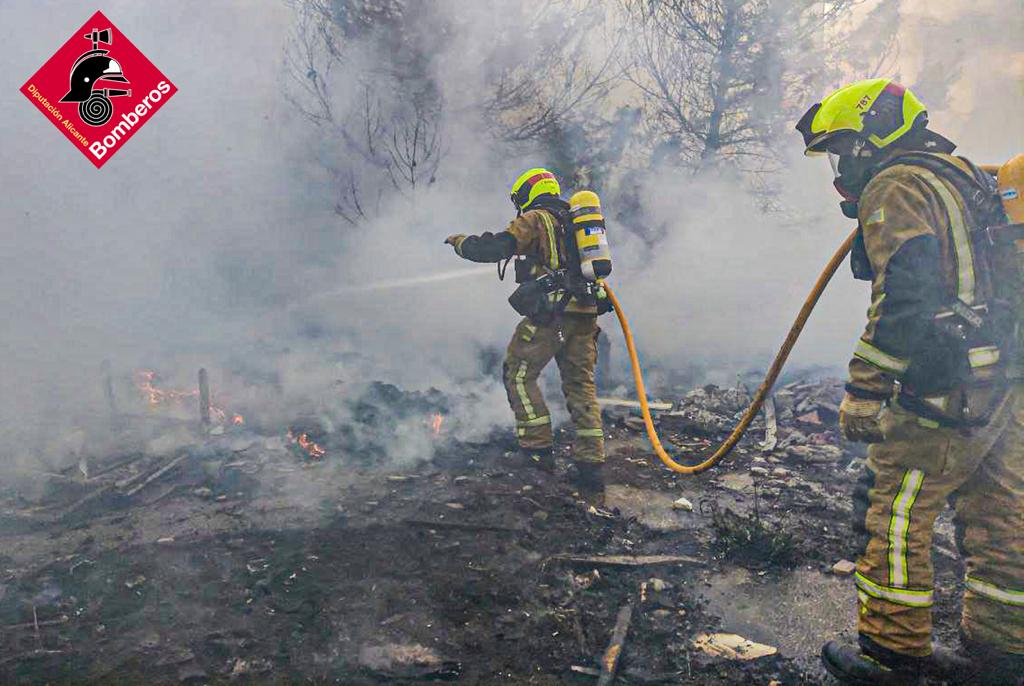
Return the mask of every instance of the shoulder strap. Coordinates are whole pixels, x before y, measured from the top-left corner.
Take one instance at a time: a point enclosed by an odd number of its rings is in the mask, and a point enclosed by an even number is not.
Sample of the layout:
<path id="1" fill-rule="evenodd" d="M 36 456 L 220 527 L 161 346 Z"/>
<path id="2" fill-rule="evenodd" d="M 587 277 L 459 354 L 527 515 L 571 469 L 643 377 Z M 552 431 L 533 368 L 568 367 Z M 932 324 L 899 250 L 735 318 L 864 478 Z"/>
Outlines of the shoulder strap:
<path id="1" fill-rule="evenodd" d="M 548 248 L 549 258 L 548 264 L 544 266 L 554 271 L 561 269 L 563 260 L 563 251 L 561 247 L 562 239 L 561 223 L 556 215 L 546 208 L 538 208 L 544 228 L 544 235 L 542 238 L 546 243 Z"/>
<path id="2" fill-rule="evenodd" d="M 1004 210 L 997 192 L 994 179 L 964 157 L 958 157 L 970 168 L 969 173 L 949 160 L 937 155 L 920 152 L 910 152 L 898 156 L 885 163 L 880 170 L 896 165 L 907 164 L 924 168 L 950 183 L 962 198 L 975 223 L 975 228 L 983 229 L 990 225 L 1003 223 Z"/>
<path id="3" fill-rule="evenodd" d="M 536 209 L 549 213 L 554 220 L 554 227 L 556 235 L 556 246 L 559 251 L 561 265 L 577 271 L 579 267 L 579 257 L 574 247 L 569 204 L 559 198 L 549 198 L 541 197 L 536 203 Z"/>

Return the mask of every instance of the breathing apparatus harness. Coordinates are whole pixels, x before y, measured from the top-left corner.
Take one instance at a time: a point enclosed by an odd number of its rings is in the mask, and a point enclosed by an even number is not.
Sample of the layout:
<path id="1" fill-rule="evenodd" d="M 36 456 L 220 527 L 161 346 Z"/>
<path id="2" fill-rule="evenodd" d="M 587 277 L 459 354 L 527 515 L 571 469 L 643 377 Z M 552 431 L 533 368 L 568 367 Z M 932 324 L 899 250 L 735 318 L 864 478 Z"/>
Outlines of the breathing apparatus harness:
<path id="1" fill-rule="evenodd" d="M 870 171 L 867 180 L 886 169 L 898 165 L 910 165 L 925 169 L 951 185 L 963 200 L 969 220 L 971 250 L 976 268 L 989 285 L 991 296 L 987 302 L 971 305 L 955 297 L 932 319 L 932 330 L 939 345 L 933 358 L 915 365 L 913 360 L 899 391 L 899 405 L 924 418 L 950 428 L 967 429 L 987 425 L 1004 394 L 1000 392 L 983 412 L 975 415 L 969 406 L 964 385 L 972 375 L 969 354 L 973 342 L 995 344 L 1000 350 L 1002 364 L 1012 369 L 1018 366 L 1020 352 L 1018 338 L 1022 281 L 1020 268 L 1014 259 L 1012 248 L 1015 242 L 1024 238 L 1024 225 L 1009 224 L 994 178 L 963 157 L 958 158 L 968 166 L 969 173 L 946 158 L 928 152 L 908 151 L 890 158 Z M 865 249 L 862 227 L 858 226 L 851 256 L 851 265 L 855 278 L 870 281 L 875 277 Z M 947 393 L 956 389 L 961 392 L 961 417 L 952 417 L 939 411 L 922 398 Z M 1005 388 L 1008 384 L 1005 376 L 995 384 Z"/>
<path id="2" fill-rule="evenodd" d="M 545 211 L 553 215 L 556 238 L 554 248 L 558 254 L 557 263 L 565 266 L 555 270 L 534 256 L 511 256 L 498 266 L 499 279 L 503 279 L 509 262 L 514 259 L 514 276 L 518 287 L 508 299 L 510 304 L 516 312 L 541 325 L 549 324 L 564 313 L 571 300 L 596 303 L 601 287 L 599 282 L 587 280 L 583 275 L 579 253 L 569 245 L 572 218 L 569 203 L 554 196 L 544 195 L 536 198 L 527 211 Z M 537 277 L 537 270 L 543 273 Z"/>

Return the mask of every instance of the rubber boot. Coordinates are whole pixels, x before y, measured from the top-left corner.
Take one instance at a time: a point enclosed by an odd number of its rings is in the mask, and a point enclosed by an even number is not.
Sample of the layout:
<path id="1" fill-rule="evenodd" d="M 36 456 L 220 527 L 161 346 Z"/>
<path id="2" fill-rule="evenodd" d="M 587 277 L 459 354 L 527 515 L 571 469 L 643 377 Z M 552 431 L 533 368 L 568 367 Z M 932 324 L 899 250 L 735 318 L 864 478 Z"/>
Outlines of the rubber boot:
<path id="1" fill-rule="evenodd" d="M 827 671 L 842 683 L 860 686 L 906 686 L 917 684 L 923 675 L 930 673 L 929 658 L 908 656 L 897 653 L 881 646 L 865 636 L 860 636 L 858 647 L 833 641 L 826 642 L 821 651 L 821 659 Z"/>
<path id="2" fill-rule="evenodd" d="M 579 461 L 575 463 L 576 470 L 573 484 L 582 499 L 595 506 L 600 506 L 604 505 L 605 485 L 603 475 L 603 463 Z"/>

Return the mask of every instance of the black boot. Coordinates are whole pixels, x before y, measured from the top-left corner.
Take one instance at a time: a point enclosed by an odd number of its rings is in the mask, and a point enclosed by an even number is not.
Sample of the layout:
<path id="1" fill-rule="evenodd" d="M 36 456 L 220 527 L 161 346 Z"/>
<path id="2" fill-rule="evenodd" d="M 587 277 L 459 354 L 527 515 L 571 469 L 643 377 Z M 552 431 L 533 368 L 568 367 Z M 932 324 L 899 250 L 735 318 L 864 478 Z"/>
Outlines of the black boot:
<path id="1" fill-rule="evenodd" d="M 1024 683 L 1024 655 L 1007 653 L 989 645 L 962 638 L 960 652 L 957 656 L 958 668 L 951 682 L 960 686 L 1019 686 Z"/>
<path id="2" fill-rule="evenodd" d="M 585 500 L 592 505 L 599 506 L 604 504 L 605 486 L 603 475 L 603 463 L 578 461 L 575 464 L 576 471 L 573 483 L 581 498 Z"/>
<path id="3" fill-rule="evenodd" d="M 859 646 L 846 645 L 835 641 L 830 641 L 824 645 L 821 651 L 822 662 L 829 673 L 843 683 L 861 686 L 904 686 L 917 684 L 923 675 L 930 672 L 929 658 L 909 656 L 884 648 L 865 636 L 859 636 Z"/>
<path id="4" fill-rule="evenodd" d="M 556 466 L 552 448 L 540 449 L 536 449 L 520 448 L 517 461 L 524 466 L 532 467 L 548 474 L 554 474 Z"/>
<path id="5" fill-rule="evenodd" d="M 947 681 L 954 684 L 958 684 L 961 677 L 970 666 L 970 661 L 956 651 L 934 644 L 932 655 L 928 657 L 925 668 L 930 676 Z"/>

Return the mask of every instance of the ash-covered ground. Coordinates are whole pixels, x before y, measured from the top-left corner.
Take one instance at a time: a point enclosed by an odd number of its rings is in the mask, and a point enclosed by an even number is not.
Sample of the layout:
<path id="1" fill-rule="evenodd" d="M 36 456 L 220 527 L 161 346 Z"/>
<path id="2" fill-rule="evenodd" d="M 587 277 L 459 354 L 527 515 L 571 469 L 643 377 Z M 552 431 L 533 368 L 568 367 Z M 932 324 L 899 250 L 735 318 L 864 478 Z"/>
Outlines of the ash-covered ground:
<path id="1" fill-rule="evenodd" d="M 694 477 L 674 475 L 653 458 L 635 411 L 625 401 L 606 402 L 609 490 L 605 510 L 589 508 L 568 487 L 566 436 L 561 435 L 557 479 L 514 464 L 503 434 L 484 444 L 459 443 L 448 437 L 443 397 L 379 386 L 372 407 L 391 404 L 421 415 L 435 441 L 433 458 L 397 472 L 387 458 L 386 430 L 374 412 L 354 413 L 356 426 L 293 425 L 277 431 L 232 423 L 211 435 L 185 422 L 152 415 L 123 418 L 117 428 L 124 449 L 62 470 L 33 473 L 3 484 L 0 506 L 0 682 L 23 684 L 406 684 L 447 681 L 465 684 L 593 684 L 622 606 L 633 606 L 615 684 L 829 684 L 816 659 L 820 643 L 835 636 L 853 637 L 854 597 L 849 577 L 832 569 L 838 561 L 855 559 L 857 543 L 850 526 L 850 495 L 864 463 L 855 447 L 840 443 L 835 420 L 841 385 L 828 380 L 785 385 L 775 393 L 776 436 L 767 440 L 765 422 L 759 419 L 739 448 L 718 467 Z M 744 390 L 706 387 L 682 395 L 657 415 L 662 438 L 688 454 L 707 454 L 750 400 Z M 953 641 L 960 569 L 947 520 L 937 535 L 938 638 Z M 777 652 L 747 661 L 708 648 L 708 634 L 736 634 Z"/>

